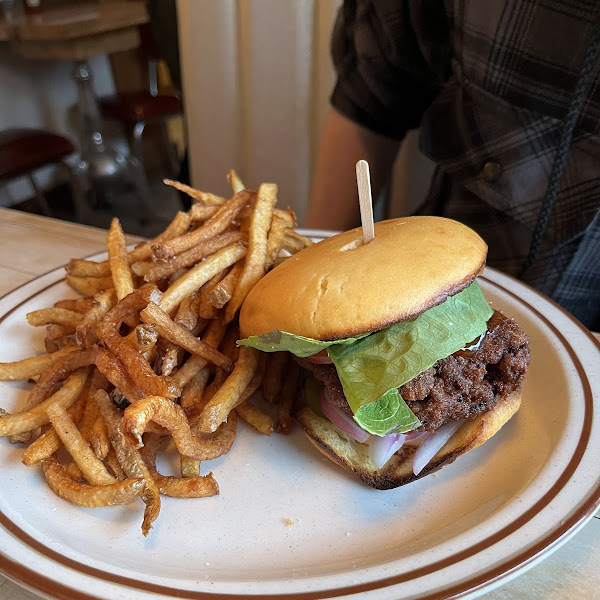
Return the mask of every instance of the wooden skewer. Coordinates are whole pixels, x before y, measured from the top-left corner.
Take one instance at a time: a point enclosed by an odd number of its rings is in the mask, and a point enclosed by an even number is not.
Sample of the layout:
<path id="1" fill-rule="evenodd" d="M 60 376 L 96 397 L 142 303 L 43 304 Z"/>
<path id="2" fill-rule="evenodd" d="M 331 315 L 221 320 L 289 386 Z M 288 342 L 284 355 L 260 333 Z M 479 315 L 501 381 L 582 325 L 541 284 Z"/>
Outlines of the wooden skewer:
<path id="1" fill-rule="evenodd" d="M 369 168 L 367 161 L 363 160 L 359 160 L 356 164 L 356 172 L 359 201 L 362 227 L 363 231 L 363 243 L 366 244 L 373 240 L 375 235 L 374 229 L 373 210 L 372 198 Z"/>

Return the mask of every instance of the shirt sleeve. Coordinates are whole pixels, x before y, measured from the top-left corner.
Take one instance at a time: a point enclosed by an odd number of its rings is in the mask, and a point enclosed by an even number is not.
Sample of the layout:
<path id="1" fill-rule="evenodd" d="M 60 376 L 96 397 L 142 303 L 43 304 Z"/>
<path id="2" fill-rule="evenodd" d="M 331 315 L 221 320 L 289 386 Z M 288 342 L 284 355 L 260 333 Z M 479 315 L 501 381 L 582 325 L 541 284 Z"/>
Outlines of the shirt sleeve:
<path id="1" fill-rule="evenodd" d="M 339 10 L 333 33 L 331 48 L 333 61 L 337 74 L 337 80 L 330 103 L 342 114 L 351 120 L 381 135 L 401 140 L 409 129 L 418 128 L 425 111 L 450 75 L 450 50 L 448 16 L 442 0 L 346 0 Z"/>

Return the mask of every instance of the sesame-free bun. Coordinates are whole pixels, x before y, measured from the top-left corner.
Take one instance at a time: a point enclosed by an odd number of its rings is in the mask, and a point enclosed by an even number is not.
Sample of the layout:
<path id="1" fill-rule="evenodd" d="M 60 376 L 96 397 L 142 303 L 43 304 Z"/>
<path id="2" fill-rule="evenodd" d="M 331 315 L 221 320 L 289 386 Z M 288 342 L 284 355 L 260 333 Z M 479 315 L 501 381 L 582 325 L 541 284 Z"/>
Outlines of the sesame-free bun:
<path id="1" fill-rule="evenodd" d="M 375 238 L 367 244 L 362 244 L 362 228 L 357 228 L 326 239 L 303 250 L 287 259 L 261 279 L 247 296 L 240 313 L 241 336 L 260 335 L 276 330 L 320 340 L 332 340 L 377 330 L 418 315 L 467 287 L 484 268 L 488 245 L 472 230 L 456 221 L 439 217 L 414 216 L 375 223 Z"/>
<path id="2" fill-rule="evenodd" d="M 303 427 L 308 438 L 318 450 L 338 465 L 352 472 L 368 485 L 377 489 L 390 489 L 401 486 L 423 477 L 453 462 L 460 456 L 488 441 L 518 411 L 521 401 L 520 389 L 503 395 L 491 410 L 468 420 L 460 427 L 417 476 L 413 472 L 412 464 L 415 448 L 410 446 L 405 446 L 389 460 L 383 468 L 378 469 L 370 462 L 368 445 L 359 443 L 349 437 L 328 420 L 318 416 L 306 405 L 297 408 L 294 416 Z"/>

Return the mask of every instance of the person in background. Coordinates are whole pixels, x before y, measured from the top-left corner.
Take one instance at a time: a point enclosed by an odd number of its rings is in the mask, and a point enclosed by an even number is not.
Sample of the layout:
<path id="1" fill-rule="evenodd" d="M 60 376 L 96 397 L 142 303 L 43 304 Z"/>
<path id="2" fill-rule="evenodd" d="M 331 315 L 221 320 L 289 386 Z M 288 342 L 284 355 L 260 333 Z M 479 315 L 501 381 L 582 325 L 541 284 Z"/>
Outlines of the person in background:
<path id="1" fill-rule="evenodd" d="M 318 155 L 306 226 L 343 230 L 360 224 L 354 166 L 359 158 L 370 162 L 374 198 L 386 187 L 399 146 L 408 130 L 420 127 L 420 148 L 437 166 L 429 194 L 419 213 L 439 215 L 460 220 L 479 232 L 489 245 L 488 264 L 520 278 L 553 299 L 593 330 L 600 329 L 600 5 L 594 1 L 489 0 L 485 2 L 458 0 L 346 0 L 340 9 L 332 37 L 332 53 L 337 77 Z"/>

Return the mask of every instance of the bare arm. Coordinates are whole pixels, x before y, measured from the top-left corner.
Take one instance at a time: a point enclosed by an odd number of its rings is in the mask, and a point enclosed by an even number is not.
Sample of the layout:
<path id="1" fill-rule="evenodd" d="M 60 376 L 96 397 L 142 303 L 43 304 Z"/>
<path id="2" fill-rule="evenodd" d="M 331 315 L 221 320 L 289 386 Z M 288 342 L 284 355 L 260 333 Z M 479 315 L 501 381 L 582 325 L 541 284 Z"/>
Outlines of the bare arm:
<path id="1" fill-rule="evenodd" d="M 354 123 L 331 108 L 326 120 L 318 154 L 310 201 L 305 226 L 310 228 L 339 229 L 345 230 L 360 224 L 355 169 L 356 162 L 360 159 L 368 160 L 370 166 L 373 197 L 375 199 L 389 179 L 392 166 L 401 142 L 378 135 Z"/>

